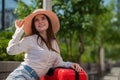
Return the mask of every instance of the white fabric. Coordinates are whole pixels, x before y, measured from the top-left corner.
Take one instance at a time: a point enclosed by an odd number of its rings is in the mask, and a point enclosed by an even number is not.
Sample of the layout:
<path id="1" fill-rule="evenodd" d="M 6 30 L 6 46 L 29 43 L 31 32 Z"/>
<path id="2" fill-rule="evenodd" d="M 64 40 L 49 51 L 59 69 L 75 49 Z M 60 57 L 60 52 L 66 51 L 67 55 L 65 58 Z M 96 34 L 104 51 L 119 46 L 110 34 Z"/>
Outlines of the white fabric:
<path id="1" fill-rule="evenodd" d="M 45 42 L 42 47 L 39 46 L 37 42 L 37 35 L 31 35 L 33 36 L 24 37 L 22 40 L 21 37 L 23 33 L 23 30 L 21 29 L 16 29 L 15 33 L 12 38 L 9 42 L 7 49 L 7 53 L 10 55 L 13 55 L 18 54 L 24 52 L 25 52 L 24 59 L 25 60 L 21 63 L 27 65 L 31 67 L 36 71 L 39 76 L 40 77 L 46 74 L 49 69 L 49 68 L 54 67 L 62 66 L 63 67 L 70 67 L 71 63 L 72 62 L 64 62 L 62 59 L 60 54 L 50 50 L 48 50 L 47 45 L 46 47 Z M 54 40 L 52 43 L 52 47 L 58 51 L 59 53 L 60 51 L 56 41 Z M 39 37 L 39 41 L 41 40 Z"/>

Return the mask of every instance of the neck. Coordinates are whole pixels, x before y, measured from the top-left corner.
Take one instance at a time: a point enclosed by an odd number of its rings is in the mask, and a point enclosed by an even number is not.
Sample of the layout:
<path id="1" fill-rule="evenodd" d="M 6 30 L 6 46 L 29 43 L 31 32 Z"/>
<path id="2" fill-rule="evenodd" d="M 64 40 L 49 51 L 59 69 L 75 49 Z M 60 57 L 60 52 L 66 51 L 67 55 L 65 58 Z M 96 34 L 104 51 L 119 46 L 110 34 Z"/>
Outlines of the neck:
<path id="1" fill-rule="evenodd" d="M 40 32 L 40 34 L 45 40 L 47 43 L 47 32 L 46 31 L 44 32 Z"/>

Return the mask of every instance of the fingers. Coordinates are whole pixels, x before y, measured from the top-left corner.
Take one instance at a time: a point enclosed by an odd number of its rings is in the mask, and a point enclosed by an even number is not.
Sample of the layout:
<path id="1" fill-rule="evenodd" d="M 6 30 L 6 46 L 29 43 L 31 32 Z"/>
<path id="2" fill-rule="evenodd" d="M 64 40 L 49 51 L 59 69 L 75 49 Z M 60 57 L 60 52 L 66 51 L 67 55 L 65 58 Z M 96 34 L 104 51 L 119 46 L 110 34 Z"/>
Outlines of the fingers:
<path id="1" fill-rule="evenodd" d="M 81 68 L 79 64 L 75 63 L 74 63 L 70 66 L 78 72 L 82 69 Z"/>
<path id="2" fill-rule="evenodd" d="M 18 28 L 23 28 L 24 20 L 16 20 L 15 23 L 15 27 Z"/>

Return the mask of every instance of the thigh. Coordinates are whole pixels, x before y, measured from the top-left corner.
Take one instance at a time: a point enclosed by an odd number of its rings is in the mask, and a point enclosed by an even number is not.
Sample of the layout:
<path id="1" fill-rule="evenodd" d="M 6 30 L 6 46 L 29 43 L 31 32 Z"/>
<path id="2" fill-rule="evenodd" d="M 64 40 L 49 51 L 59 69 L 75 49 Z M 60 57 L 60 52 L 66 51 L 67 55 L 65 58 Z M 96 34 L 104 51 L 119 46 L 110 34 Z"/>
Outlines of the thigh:
<path id="1" fill-rule="evenodd" d="M 6 80 L 29 80 L 23 75 L 14 75 L 10 74 L 7 78 Z"/>
<path id="2" fill-rule="evenodd" d="M 23 75 L 19 75 L 15 77 L 14 76 L 13 80 L 29 80 Z"/>
<path id="3" fill-rule="evenodd" d="M 33 79 L 32 79 L 28 73 L 23 70 L 18 68 L 18 69 L 15 70 L 11 73 L 9 75 L 6 80 L 35 80 Z"/>

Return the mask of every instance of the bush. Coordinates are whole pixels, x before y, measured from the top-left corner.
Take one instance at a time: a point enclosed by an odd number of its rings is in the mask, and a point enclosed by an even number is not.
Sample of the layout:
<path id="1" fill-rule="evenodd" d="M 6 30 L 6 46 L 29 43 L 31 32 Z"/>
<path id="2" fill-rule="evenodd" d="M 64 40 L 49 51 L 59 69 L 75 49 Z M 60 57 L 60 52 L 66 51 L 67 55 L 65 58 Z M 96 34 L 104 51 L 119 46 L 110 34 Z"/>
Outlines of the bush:
<path id="1" fill-rule="evenodd" d="M 8 29 L 1 32 L 0 33 L 0 61 L 22 61 L 23 59 L 23 54 L 16 55 L 12 55 L 12 56 L 7 54 L 6 49 L 8 45 L 9 40 L 11 39 L 14 32 L 14 28 L 12 27 Z M 12 28 L 13 28 L 13 29 L 12 30 Z"/>

